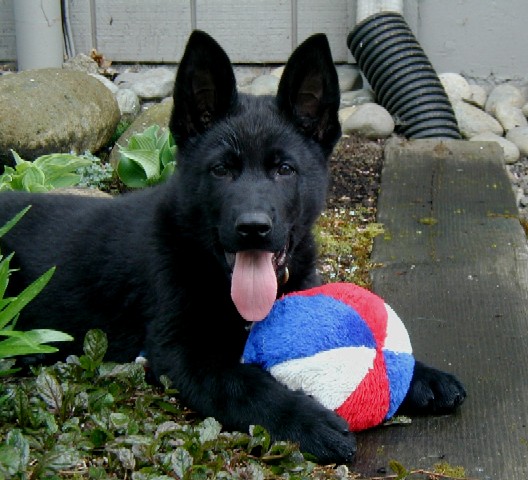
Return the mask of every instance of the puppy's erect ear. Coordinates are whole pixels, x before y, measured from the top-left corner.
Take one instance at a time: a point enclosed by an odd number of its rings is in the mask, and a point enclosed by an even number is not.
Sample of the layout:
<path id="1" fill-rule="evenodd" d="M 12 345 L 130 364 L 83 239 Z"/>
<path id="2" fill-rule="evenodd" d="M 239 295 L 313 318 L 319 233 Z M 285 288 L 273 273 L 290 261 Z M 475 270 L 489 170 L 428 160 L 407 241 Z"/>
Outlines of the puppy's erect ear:
<path id="1" fill-rule="evenodd" d="M 230 61 L 226 53 L 214 39 L 204 32 L 197 30 L 191 34 L 189 39 L 177 73 L 173 94 L 174 104 L 169 126 L 177 144 L 181 146 L 191 137 L 204 132 L 219 119 L 225 116 L 236 102 L 236 81 Z"/>
<path id="2" fill-rule="evenodd" d="M 332 58 L 330 49 L 326 36 L 322 34 L 317 34 L 310 37 L 297 47 L 288 60 L 279 85 L 277 96 L 277 104 L 282 113 L 305 135 L 312 138 L 322 146 L 326 154 L 330 153 L 341 134 L 341 130 L 337 114 L 340 101 L 340 93 L 337 74 Z"/>

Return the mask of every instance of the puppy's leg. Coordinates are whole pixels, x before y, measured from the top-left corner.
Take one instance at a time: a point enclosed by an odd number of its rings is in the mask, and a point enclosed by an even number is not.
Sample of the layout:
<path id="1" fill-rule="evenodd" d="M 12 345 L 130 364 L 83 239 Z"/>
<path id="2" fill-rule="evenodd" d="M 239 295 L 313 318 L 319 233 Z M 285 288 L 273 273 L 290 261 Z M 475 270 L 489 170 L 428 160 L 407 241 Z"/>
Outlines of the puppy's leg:
<path id="1" fill-rule="evenodd" d="M 467 395 L 465 389 L 458 379 L 453 375 L 427 366 L 417 360 L 414 371 L 409 390 L 403 402 L 398 411 L 399 414 L 422 415 L 451 413 L 463 403 Z"/>

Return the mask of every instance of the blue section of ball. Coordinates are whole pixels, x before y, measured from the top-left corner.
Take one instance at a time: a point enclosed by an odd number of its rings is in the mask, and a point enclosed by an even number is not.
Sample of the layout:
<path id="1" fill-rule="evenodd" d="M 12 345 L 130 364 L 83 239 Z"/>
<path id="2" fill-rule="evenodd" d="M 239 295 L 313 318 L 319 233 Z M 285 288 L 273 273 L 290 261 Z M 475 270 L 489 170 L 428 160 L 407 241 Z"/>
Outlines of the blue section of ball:
<path id="1" fill-rule="evenodd" d="M 342 347 L 361 347 L 376 348 L 376 343 L 371 330 L 355 309 L 344 303 L 331 297 L 322 294 L 311 296 L 294 296 L 286 297 L 276 302 L 272 310 L 266 319 L 253 325 L 246 346 L 242 359 L 243 363 L 255 363 L 268 370 L 274 366 L 288 360 L 308 357 L 320 352 Z"/>
<path id="2" fill-rule="evenodd" d="M 384 349 L 383 353 L 385 361 L 388 381 L 389 381 L 390 397 L 389 409 L 385 419 L 389 419 L 395 414 L 408 392 L 414 369 L 415 361 L 414 357 L 408 353 L 399 353 Z"/>

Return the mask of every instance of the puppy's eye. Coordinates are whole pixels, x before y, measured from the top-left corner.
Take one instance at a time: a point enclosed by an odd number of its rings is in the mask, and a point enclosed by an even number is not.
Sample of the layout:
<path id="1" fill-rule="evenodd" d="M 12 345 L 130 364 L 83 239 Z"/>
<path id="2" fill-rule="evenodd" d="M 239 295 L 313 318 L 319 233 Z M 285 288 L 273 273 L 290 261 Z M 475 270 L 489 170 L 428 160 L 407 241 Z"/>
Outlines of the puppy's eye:
<path id="1" fill-rule="evenodd" d="M 282 163 L 277 167 L 277 171 L 276 172 L 278 176 L 289 176 L 294 174 L 295 173 L 295 169 L 290 165 L 286 163 Z"/>
<path id="2" fill-rule="evenodd" d="M 218 165 L 214 165 L 211 169 L 211 173 L 215 176 L 220 178 L 230 176 L 232 172 L 228 169 L 226 165 L 222 164 L 216 164 Z"/>

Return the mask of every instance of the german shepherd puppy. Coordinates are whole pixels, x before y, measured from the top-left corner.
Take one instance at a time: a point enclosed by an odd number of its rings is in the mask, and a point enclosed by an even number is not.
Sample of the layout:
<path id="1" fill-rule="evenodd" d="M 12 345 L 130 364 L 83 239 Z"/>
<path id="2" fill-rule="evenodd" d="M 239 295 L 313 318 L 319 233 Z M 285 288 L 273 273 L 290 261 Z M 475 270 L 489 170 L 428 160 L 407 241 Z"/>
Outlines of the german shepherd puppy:
<path id="1" fill-rule="evenodd" d="M 9 193 L 0 195 L 0 225 L 29 204 L 33 206 L 23 219 L 2 241 L 3 254 L 14 251 L 18 271 L 12 275 L 11 292 L 16 293 L 54 264 L 58 268 L 48 287 L 25 309 L 18 325 L 24 329 L 46 327 L 66 331 L 76 338 L 70 345 L 61 345 L 61 355 L 80 352 L 84 334 L 93 327 L 105 330 L 109 340 L 108 360 L 130 362 L 145 348 L 154 376 L 167 375 L 180 393 L 182 401 L 202 415 L 216 417 L 226 429 L 247 430 L 252 423 L 264 426 L 274 439 L 292 440 L 323 462 L 351 462 L 356 450 L 355 438 L 342 419 L 302 392 L 289 390 L 260 368 L 240 363 L 249 321 L 262 320 L 278 296 L 317 285 L 316 256 L 312 227 L 324 206 L 328 179 L 326 162 L 341 133 L 337 115 L 340 99 L 337 76 L 326 37 L 320 33 L 309 38 L 294 51 L 286 65 L 276 97 L 255 97 L 238 94 L 232 66 L 224 50 L 207 34 L 196 30 L 190 37 L 177 74 L 170 128 L 178 144 L 178 171 L 167 183 L 112 199 Z M 417 363 L 412 384 L 403 408 L 410 412 L 452 411 L 466 398 L 463 386 L 452 376 Z"/>

